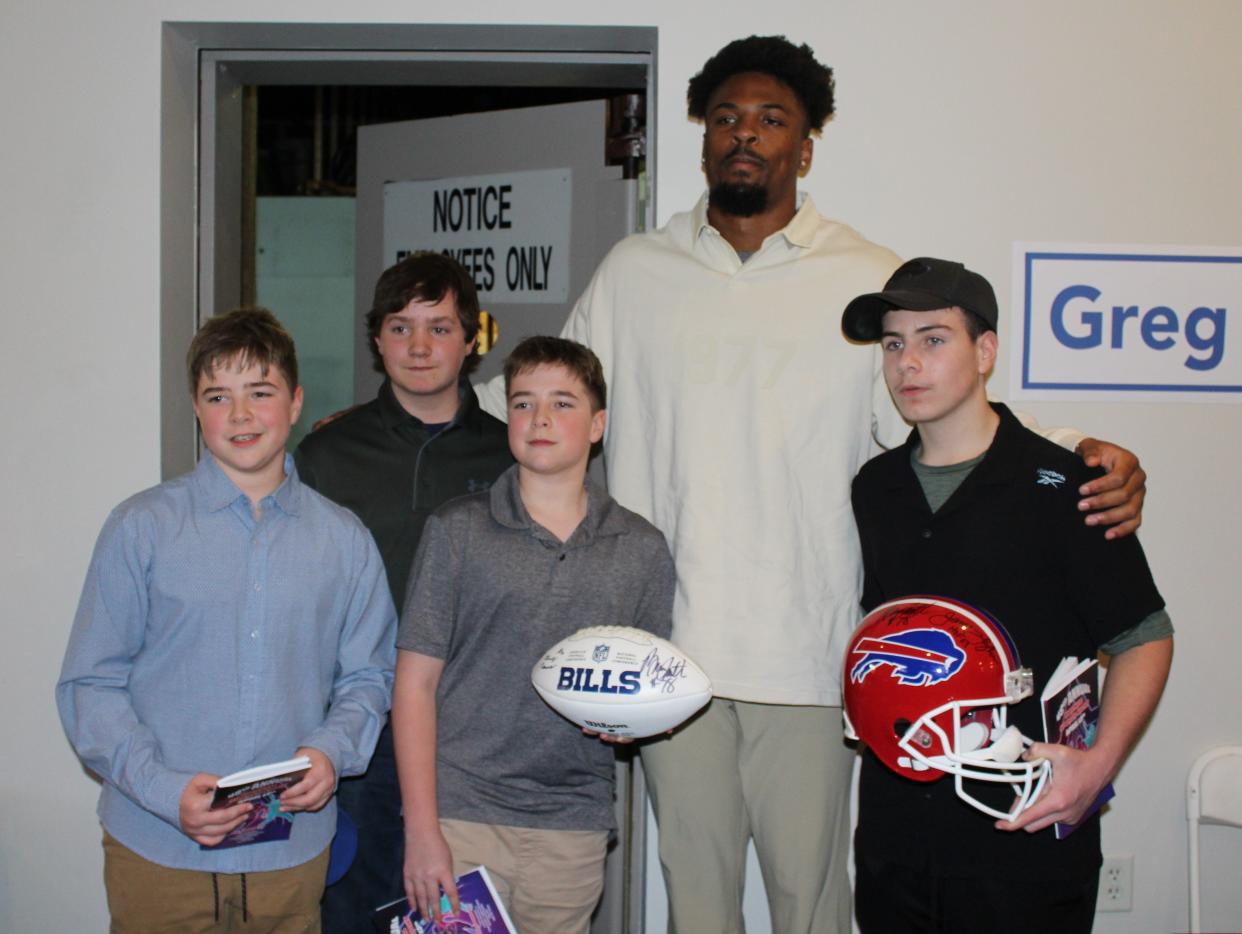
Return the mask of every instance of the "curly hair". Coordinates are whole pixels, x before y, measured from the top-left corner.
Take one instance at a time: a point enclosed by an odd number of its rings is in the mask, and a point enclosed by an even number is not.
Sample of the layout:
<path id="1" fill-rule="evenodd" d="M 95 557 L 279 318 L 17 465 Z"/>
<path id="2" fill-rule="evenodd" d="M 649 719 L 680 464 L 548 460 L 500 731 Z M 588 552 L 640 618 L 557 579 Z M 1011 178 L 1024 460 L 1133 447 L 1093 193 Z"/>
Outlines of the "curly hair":
<path id="1" fill-rule="evenodd" d="M 834 112 L 834 84 L 832 69 L 818 62 L 808 44 L 796 46 L 783 36 L 752 36 L 729 43 L 706 62 L 701 71 L 690 79 L 687 91 L 688 115 L 700 121 L 705 118 L 709 98 L 718 87 L 734 75 L 746 72 L 757 72 L 769 75 L 787 85 L 799 99 L 807 116 L 807 132 L 818 132 Z"/>

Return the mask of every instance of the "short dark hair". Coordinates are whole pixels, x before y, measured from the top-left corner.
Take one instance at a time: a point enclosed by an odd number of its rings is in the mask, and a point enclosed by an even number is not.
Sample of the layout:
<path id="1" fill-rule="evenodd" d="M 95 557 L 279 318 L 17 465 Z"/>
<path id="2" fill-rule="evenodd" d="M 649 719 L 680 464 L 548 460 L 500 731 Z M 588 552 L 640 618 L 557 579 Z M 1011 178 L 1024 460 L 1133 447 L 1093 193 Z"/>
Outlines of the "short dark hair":
<path id="1" fill-rule="evenodd" d="M 372 356 L 374 371 L 385 373 L 383 361 L 376 344 L 385 317 L 404 309 L 412 300 L 436 304 L 452 293 L 463 332 L 467 344 L 477 336 L 480 326 L 480 308 L 476 288 L 472 277 L 462 265 L 448 255 L 430 251 L 419 251 L 411 254 L 384 271 L 376 283 L 372 306 L 365 316 L 367 343 Z M 477 346 L 464 361 L 461 372 L 468 375 L 477 364 L 479 359 Z"/>
<path id="2" fill-rule="evenodd" d="M 750 72 L 767 74 L 788 86 L 798 98 L 807 116 L 806 132 L 819 131 L 834 112 L 834 83 L 832 69 L 818 62 L 808 44 L 796 46 L 783 36 L 751 36 L 729 43 L 706 62 L 701 71 L 690 79 L 687 91 L 688 114 L 692 119 L 705 120 L 708 100 L 719 86 L 736 74 Z"/>
<path id="3" fill-rule="evenodd" d="M 993 326 L 986 321 L 983 317 L 976 313 L 963 308 L 962 311 L 965 321 L 965 329 L 972 341 L 977 341 L 981 335 L 987 332 L 997 330 Z"/>
<path id="4" fill-rule="evenodd" d="M 232 364 L 241 368 L 257 365 L 265 377 L 271 367 L 278 369 L 283 375 L 291 392 L 298 387 L 298 371 L 294 340 L 271 311 L 261 307 L 241 307 L 209 319 L 195 335 L 187 353 L 187 370 L 191 395 L 197 394 L 200 377 L 224 364 Z"/>
<path id="5" fill-rule="evenodd" d="M 606 408 L 606 383 L 601 363 L 596 354 L 583 344 L 564 338 L 548 336 L 534 336 L 523 339 L 507 357 L 504 364 L 505 393 L 507 398 L 513 377 L 542 365 L 560 365 L 583 383 L 589 396 L 593 413 Z"/>

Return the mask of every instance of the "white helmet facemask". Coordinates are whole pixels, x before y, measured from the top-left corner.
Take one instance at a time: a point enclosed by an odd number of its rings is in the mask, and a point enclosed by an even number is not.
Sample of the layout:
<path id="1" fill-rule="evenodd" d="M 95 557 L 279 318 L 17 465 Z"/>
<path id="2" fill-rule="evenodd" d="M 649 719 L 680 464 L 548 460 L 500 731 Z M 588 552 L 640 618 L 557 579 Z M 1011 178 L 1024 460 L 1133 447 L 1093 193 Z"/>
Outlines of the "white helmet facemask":
<path id="1" fill-rule="evenodd" d="M 956 794 L 960 799 L 984 813 L 999 819 L 1013 820 L 1037 799 L 1051 773 L 1051 765 L 1046 759 L 1024 760 L 1020 758 L 1032 742 L 1014 726 L 1007 725 L 1006 707 L 1011 698 L 994 698 L 965 702 L 951 702 L 927 712 L 908 728 L 897 744 L 911 757 L 907 765 L 915 770 L 934 769 L 953 775 Z M 967 780 L 994 783 L 1009 783 L 1017 798 L 1008 813 L 985 803 L 970 793 L 965 784 Z M 952 736 L 948 735 L 935 718 L 952 711 Z M 943 754 L 928 754 L 934 748 L 945 750 Z"/>

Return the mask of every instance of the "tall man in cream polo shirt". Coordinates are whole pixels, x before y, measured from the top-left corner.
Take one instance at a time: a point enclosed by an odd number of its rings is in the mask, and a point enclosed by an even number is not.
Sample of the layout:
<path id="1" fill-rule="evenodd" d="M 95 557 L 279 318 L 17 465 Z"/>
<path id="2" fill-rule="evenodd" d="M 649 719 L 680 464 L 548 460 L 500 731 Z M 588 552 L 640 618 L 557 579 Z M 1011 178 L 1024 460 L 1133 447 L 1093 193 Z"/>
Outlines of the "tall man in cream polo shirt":
<path id="1" fill-rule="evenodd" d="M 717 695 L 704 714 L 669 738 L 642 749 L 659 828 L 660 854 L 670 901 L 670 930 L 686 934 L 740 933 L 746 845 L 753 838 L 769 899 L 773 932 L 849 932 L 847 797 L 853 753 L 842 741 L 839 676 L 841 652 L 859 618 L 861 562 L 850 502 L 850 480 L 882 443 L 901 444 L 908 431 L 891 404 L 873 347 L 849 344 L 840 333 L 841 310 L 856 295 L 878 289 L 900 262 L 844 224 L 824 219 L 796 183 L 810 168 L 815 134 L 832 113 L 832 77 L 807 48 L 778 37 L 750 37 L 724 47 L 688 85 L 689 114 L 704 122 L 703 166 L 710 193 L 658 231 L 628 237 L 608 253 L 571 315 L 563 334 L 590 346 L 601 358 L 613 395 L 606 449 L 609 489 L 618 502 L 646 517 L 665 533 L 674 554 L 678 580 L 672 639 L 709 673 Z M 1089 509 L 1108 508 L 1091 521 L 1121 522 L 1117 535 L 1137 528 L 1144 476 L 1129 452 L 1083 440 L 1081 446 L 1122 465 L 1089 490 Z M 479 389 L 490 411 L 503 412 L 503 396 L 492 386 Z"/>

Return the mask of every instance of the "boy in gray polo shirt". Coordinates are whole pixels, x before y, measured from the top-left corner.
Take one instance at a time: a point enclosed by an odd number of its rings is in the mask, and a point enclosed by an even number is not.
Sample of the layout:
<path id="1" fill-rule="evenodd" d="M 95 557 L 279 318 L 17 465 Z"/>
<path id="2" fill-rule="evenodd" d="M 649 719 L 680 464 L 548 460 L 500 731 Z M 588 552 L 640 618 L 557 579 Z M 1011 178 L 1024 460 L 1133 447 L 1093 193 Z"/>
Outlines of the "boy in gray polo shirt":
<path id="1" fill-rule="evenodd" d="M 597 357 L 582 345 L 561 338 L 537 337 L 521 342 L 505 363 L 509 445 L 517 462 L 488 492 L 452 500 L 429 518 L 414 562 L 398 636 L 399 655 L 392 718 L 406 834 L 404 881 L 407 898 L 425 915 L 438 912 L 441 888 L 457 908 L 454 876 L 480 863 L 488 867 L 519 931 L 585 932 L 602 890 L 605 849 L 613 821 L 613 754 L 600 740 L 583 734 L 547 707 L 531 688 L 528 674 L 544 650 L 581 627 L 604 624 L 638 626 L 665 637 L 670 629 L 675 576 L 667 544 L 659 530 L 584 481 L 591 447 L 602 438 L 606 419 L 604 377 Z"/>

